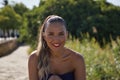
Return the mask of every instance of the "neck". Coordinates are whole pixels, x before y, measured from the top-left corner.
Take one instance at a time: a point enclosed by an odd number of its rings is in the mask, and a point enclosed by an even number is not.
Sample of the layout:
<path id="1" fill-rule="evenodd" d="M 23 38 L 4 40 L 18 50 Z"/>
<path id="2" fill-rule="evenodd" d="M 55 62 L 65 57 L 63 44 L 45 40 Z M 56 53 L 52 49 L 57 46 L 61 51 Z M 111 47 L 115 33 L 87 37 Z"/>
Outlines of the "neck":
<path id="1" fill-rule="evenodd" d="M 66 48 L 61 49 L 63 50 L 55 51 L 51 51 L 51 57 L 56 58 L 58 58 L 63 57 L 65 52 Z"/>

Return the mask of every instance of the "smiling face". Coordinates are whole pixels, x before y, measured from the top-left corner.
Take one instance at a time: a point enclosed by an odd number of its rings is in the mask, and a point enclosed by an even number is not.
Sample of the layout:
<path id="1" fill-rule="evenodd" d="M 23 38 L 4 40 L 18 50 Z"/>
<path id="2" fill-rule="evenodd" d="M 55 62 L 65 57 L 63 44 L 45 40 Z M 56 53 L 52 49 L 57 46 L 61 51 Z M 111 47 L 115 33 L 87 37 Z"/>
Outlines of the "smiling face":
<path id="1" fill-rule="evenodd" d="M 63 49 L 64 47 L 65 42 L 67 38 L 67 32 L 64 24 L 59 22 L 55 22 L 57 23 L 52 23 L 48 24 L 46 28 L 45 29 L 44 34 L 43 32 L 44 39 L 46 42 L 49 48 L 53 51 L 59 51 Z"/>

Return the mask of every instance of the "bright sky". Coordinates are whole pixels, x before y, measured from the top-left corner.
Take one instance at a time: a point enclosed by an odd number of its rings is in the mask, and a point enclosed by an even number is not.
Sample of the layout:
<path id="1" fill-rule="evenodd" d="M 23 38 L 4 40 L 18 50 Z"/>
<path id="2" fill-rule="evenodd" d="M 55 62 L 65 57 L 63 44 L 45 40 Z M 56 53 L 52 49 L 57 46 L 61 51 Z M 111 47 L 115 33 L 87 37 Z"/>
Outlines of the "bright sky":
<path id="1" fill-rule="evenodd" d="M 8 0 L 9 2 L 9 4 L 20 3 L 21 2 L 27 6 L 28 8 L 32 9 L 34 5 L 35 6 L 38 6 L 40 1 L 41 0 Z M 106 0 L 109 2 L 115 5 L 120 6 L 120 0 Z M 0 8 L 4 6 L 2 4 L 4 0 L 0 0 Z"/>
<path id="2" fill-rule="evenodd" d="M 41 0 L 8 0 L 9 4 L 13 4 L 22 2 L 24 4 L 29 8 L 31 9 L 35 6 L 38 6 L 40 1 Z M 0 0 L 0 8 L 4 6 L 2 4 L 4 0 Z"/>
<path id="3" fill-rule="evenodd" d="M 106 0 L 109 2 L 115 5 L 120 6 L 120 0 Z"/>

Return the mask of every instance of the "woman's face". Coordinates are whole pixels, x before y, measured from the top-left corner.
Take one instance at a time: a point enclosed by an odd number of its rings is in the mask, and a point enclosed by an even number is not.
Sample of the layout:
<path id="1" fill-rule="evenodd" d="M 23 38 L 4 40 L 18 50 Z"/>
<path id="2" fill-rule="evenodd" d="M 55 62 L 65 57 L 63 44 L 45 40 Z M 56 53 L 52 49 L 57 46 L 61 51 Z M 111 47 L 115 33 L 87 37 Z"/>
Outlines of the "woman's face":
<path id="1" fill-rule="evenodd" d="M 45 32 L 43 33 L 44 39 L 46 42 L 49 48 L 53 51 L 58 51 L 63 49 L 65 42 L 67 38 L 67 32 L 65 27 L 62 23 L 56 22 L 58 23 L 53 23 L 47 24 L 49 25 L 45 28 Z"/>

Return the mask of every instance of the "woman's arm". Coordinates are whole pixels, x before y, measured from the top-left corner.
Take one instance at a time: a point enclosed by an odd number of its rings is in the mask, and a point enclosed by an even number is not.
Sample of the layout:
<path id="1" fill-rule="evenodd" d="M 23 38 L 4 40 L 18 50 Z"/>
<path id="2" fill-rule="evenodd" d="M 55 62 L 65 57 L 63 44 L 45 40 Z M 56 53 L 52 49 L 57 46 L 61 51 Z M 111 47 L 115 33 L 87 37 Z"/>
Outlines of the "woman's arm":
<path id="1" fill-rule="evenodd" d="M 29 76 L 29 80 L 39 80 L 38 75 L 38 71 L 37 67 L 38 63 L 38 58 L 36 54 L 35 53 L 34 51 L 30 56 L 28 62 L 28 70 Z"/>
<path id="2" fill-rule="evenodd" d="M 74 64 L 73 64 L 75 68 L 75 80 L 86 80 L 86 75 L 85 64 L 84 59 L 80 54 L 76 54 L 74 61 Z"/>

